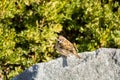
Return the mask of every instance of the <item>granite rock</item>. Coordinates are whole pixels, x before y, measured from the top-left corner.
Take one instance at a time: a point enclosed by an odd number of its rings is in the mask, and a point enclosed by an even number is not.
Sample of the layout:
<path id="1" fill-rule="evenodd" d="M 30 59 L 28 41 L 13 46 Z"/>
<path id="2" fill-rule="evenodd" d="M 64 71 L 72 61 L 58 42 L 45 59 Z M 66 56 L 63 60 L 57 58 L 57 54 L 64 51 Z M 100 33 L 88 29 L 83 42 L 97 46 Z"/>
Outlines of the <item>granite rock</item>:
<path id="1" fill-rule="evenodd" d="M 79 59 L 74 56 L 71 56 L 67 58 L 61 57 L 51 61 L 47 62 L 39 63 L 32 66 L 23 72 L 13 78 L 12 80 L 120 80 L 120 49 L 106 48 L 100 48 L 95 51 L 89 52 L 85 52 L 78 54 L 83 58 Z"/>

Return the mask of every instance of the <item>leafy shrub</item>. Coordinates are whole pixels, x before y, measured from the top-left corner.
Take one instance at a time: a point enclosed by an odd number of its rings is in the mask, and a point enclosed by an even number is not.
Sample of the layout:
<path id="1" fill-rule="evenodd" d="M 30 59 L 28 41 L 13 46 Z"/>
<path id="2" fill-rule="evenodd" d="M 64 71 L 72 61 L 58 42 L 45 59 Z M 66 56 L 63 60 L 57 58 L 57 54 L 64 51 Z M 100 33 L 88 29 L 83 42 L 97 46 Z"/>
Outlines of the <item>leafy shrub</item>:
<path id="1" fill-rule="evenodd" d="M 0 68 L 5 79 L 9 79 L 23 71 L 23 70 L 36 63 L 41 62 L 48 61 L 59 56 L 56 53 L 54 47 L 56 39 L 58 34 L 64 35 L 66 37 L 78 47 L 79 52 L 90 50 L 88 51 L 94 50 L 101 47 L 108 47 L 119 48 L 120 46 L 120 2 L 116 0 L 106 0 L 108 1 L 100 0 L 68 0 L 70 1 L 64 0 L 42 0 L 44 1 L 38 0 L 30 0 L 18 1 L 14 0 L 10 1 L 9 1 L 4 0 L 0 1 L 0 55 Z"/>

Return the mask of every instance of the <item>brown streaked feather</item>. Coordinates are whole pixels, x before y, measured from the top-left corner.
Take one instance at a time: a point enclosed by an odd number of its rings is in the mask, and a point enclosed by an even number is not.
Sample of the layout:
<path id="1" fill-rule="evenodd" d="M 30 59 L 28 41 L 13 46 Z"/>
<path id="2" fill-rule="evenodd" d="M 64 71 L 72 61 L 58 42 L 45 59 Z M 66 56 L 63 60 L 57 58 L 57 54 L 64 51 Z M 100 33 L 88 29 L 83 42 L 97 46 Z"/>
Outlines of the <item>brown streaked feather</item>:
<path id="1" fill-rule="evenodd" d="M 81 58 L 80 57 L 77 53 L 77 50 L 73 44 L 68 40 L 64 37 L 63 36 L 59 36 L 58 39 L 57 43 L 56 44 L 56 48 L 60 54 L 65 55 L 63 56 L 68 56 L 68 54 L 74 54 L 77 58 Z"/>

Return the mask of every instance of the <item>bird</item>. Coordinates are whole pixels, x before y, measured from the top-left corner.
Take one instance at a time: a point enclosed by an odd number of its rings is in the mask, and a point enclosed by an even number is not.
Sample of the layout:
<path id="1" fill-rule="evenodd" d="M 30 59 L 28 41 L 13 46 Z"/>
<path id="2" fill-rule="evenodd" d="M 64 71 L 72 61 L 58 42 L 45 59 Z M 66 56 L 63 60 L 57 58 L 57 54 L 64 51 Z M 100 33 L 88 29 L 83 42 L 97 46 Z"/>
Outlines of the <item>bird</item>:
<path id="1" fill-rule="evenodd" d="M 56 46 L 55 47 L 59 54 L 60 54 L 65 57 L 67 57 L 71 54 L 76 56 L 76 57 L 80 59 L 81 57 L 77 54 L 77 50 L 71 42 L 64 37 L 65 36 L 60 35 L 60 37 L 59 35 L 56 43 Z"/>

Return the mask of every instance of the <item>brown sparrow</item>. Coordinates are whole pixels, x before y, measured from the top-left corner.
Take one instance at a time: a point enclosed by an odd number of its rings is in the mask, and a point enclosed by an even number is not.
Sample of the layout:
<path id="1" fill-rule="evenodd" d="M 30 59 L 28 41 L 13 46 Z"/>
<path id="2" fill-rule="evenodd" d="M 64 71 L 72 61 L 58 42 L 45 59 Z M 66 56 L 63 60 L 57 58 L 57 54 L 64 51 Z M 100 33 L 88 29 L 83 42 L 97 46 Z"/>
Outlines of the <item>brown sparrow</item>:
<path id="1" fill-rule="evenodd" d="M 56 47 L 57 51 L 62 55 L 66 57 L 70 55 L 68 54 L 72 54 L 79 58 L 81 57 L 77 54 L 77 50 L 76 49 L 71 42 L 64 37 L 60 35 L 57 40 Z"/>

